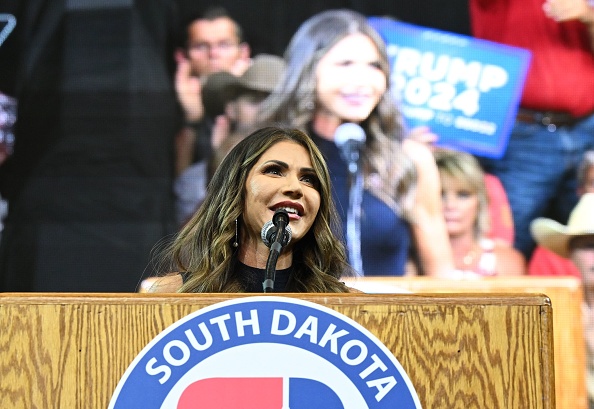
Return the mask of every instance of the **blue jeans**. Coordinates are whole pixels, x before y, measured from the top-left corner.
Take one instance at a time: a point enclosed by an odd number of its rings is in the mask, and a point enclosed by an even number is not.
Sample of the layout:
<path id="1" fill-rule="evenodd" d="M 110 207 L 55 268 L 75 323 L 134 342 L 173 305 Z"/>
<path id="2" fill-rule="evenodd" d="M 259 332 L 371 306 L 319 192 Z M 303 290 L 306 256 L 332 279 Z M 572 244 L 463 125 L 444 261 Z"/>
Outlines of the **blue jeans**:
<path id="1" fill-rule="evenodd" d="M 530 222 L 538 217 L 550 217 L 566 225 L 569 214 L 577 202 L 577 168 L 586 150 L 594 148 L 594 114 L 571 126 L 563 126 L 551 131 L 544 125 L 515 122 L 506 152 L 501 159 L 482 158 L 481 162 L 487 171 L 499 177 L 507 193 L 513 215 L 515 230 L 515 240 L 514 245 L 528 260 L 535 246 L 529 230 Z"/>

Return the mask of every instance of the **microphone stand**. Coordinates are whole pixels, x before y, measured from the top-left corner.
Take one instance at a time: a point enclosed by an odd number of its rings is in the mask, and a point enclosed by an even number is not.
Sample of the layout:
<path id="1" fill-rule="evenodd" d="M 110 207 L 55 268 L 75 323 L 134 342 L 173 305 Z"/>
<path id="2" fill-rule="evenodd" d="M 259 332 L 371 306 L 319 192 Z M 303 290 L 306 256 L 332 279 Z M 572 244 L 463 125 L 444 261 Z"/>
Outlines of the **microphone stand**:
<path id="1" fill-rule="evenodd" d="M 349 176 L 349 203 L 347 212 L 346 233 L 347 248 L 350 264 L 356 272 L 358 276 L 364 276 L 361 252 L 361 218 L 364 183 L 364 178 L 360 166 L 360 150 L 364 145 L 366 138 L 365 132 L 362 127 L 354 123 L 343 123 L 336 128 L 334 136 L 334 140 L 339 149 L 341 156 L 348 166 Z"/>
<path id="2" fill-rule="evenodd" d="M 270 252 L 267 261 L 265 273 L 265 278 L 263 282 L 263 289 L 264 293 L 269 293 L 274 291 L 274 283 L 276 271 L 276 266 L 278 258 L 283 248 L 285 239 L 286 221 L 281 216 L 277 223 L 277 229 L 275 238 L 270 247 Z"/>
<path id="3" fill-rule="evenodd" d="M 349 186 L 349 206 L 347 216 L 347 229 L 346 233 L 347 243 L 347 247 L 351 264 L 358 276 L 364 276 L 361 252 L 361 214 L 363 194 L 363 184 L 364 178 L 357 161 L 350 161 L 349 166 L 350 181 Z"/>

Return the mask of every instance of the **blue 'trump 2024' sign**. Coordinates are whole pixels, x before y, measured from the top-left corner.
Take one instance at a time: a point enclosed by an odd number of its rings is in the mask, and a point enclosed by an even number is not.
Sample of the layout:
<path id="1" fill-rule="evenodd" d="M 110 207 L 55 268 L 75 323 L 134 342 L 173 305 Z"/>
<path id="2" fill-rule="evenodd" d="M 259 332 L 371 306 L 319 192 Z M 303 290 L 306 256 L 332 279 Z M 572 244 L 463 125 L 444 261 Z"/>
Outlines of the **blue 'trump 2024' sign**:
<path id="1" fill-rule="evenodd" d="M 467 151 L 478 155 L 499 158 L 504 153 L 515 118 L 530 59 L 530 52 L 526 50 L 438 30 L 424 28 L 384 18 L 373 17 L 368 20 L 385 40 L 391 65 L 391 86 L 395 97 L 399 102 L 408 126 L 428 125 L 439 137 L 439 145 Z"/>

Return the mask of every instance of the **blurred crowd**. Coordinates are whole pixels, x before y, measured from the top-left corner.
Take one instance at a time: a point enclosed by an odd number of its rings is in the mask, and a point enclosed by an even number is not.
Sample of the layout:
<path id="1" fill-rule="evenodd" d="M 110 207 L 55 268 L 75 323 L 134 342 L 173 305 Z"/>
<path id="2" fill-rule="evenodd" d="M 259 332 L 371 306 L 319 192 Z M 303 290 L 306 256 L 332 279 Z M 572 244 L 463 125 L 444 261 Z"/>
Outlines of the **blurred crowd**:
<path id="1" fill-rule="evenodd" d="M 252 130 L 273 121 L 294 127 L 306 127 L 322 141 L 331 141 L 338 123 L 326 120 L 325 107 L 318 105 L 312 83 L 322 53 L 310 47 L 321 47 L 326 51 L 347 32 L 342 27 L 293 37 L 303 20 L 333 7 L 306 1 L 293 10 L 279 5 L 262 14 L 260 2 L 247 10 L 241 2 L 227 1 L 224 9 L 213 2 L 167 1 L 118 7 L 108 4 L 81 2 L 29 2 L 16 0 L 2 3 L 1 18 L 8 16 L 15 26 L 2 26 L 0 53 L 0 90 L 8 103 L 2 105 L 4 121 L 0 172 L 1 218 L 3 225 L 0 247 L 0 289 L 4 291 L 131 291 L 146 277 L 155 273 L 154 256 L 194 213 L 204 198 L 208 183 L 225 153 Z M 372 124 L 364 127 L 368 135 L 362 203 L 371 213 L 388 217 L 390 225 L 363 217 L 361 257 L 350 258 L 369 265 L 367 274 L 401 275 L 406 271 L 428 275 L 452 269 L 452 262 L 443 221 L 439 213 L 438 177 L 428 146 L 405 137 L 405 125 L 387 90 L 388 64 L 383 41 L 370 27 L 365 28 L 375 44 L 364 44 L 374 62 L 359 61 L 358 65 L 382 64 L 373 81 L 383 82 L 367 104 Z M 397 7 L 401 16 L 468 32 L 468 22 L 448 6 L 421 13 L 404 4 Z M 395 14 L 394 5 L 352 5 L 369 15 Z M 335 172 L 339 196 L 349 195 L 349 177 Z M 350 82 L 349 76 L 329 71 L 325 78 Z M 386 243 L 392 248 L 377 259 L 374 253 Z M 295 105 L 300 121 L 294 122 L 288 106 Z M 341 204 L 341 216 L 346 225 L 347 205 Z M 300 55 L 303 47 L 309 47 L 310 55 Z M 429 175 L 417 180 L 416 171 Z M 383 229 L 380 236 L 368 227 Z M 377 97 L 381 111 L 373 109 Z M 292 40 L 293 57 L 287 56 Z M 337 157 L 333 167 L 343 166 Z M 275 111 L 276 104 L 283 104 L 282 110 Z"/>
<path id="2" fill-rule="evenodd" d="M 215 4 L 190 14 L 168 2 L 155 2 L 154 10 L 99 7 L 80 2 L 39 7 L 21 2 L 10 11 L 26 17 L 13 34 L 0 37 L 0 52 L 21 47 L 10 76 L 0 82 L 0 215 L 3 225 L 0 249 L 0 291 L 134 291 L 144 277 L 155 273 L 151 255 L 194 216 L 211 188 L 210 181 L 225 155 L 254 130 L 274 124 L 302 130 L 312 138 L 327 162 L 349 262 L 359 276 L 421 275 L 455 279 L 531 275 L 569 275 L 583 279 L 587 312 L 594 308 L 594 91 L 594 7 L 587 0 L 471 0 L 464 3 L 469 25 L 458 30 L 478 38 L 527 49 L 533 53 L 516 118 L 504 156 L 495 160 L 440 146 L 440 136 L 427 127 L 409 128 L 390 90 L 390 63 L 383 38 L 368 24 L 367 15 L 350 9 L 313 9 L 297 22 L 282 51 L 264 49 L 263 45 L 250 42 L 236 15 Z M 362 135 L 355 167 L 339 144 L 344 123 L 359 125 Z M 279 39 L 262 25 L 270 44 Z"/>
<path id="3" fill-rule="evenodd" d="M 495 159 L 440 147 L 439 136 L 427 127 L 409 128 L 390 90 L 390 69 L 384 41 L 365 21 L 365 15 L 345 9 L 315 12 L 292 34 L 281 54 L 258 52 L 263 44 L 250 44 L 238 19 L 223 7 L 212 5 L 191 11 L 162 3 L 163 21 L 148 25 L 151 16 L 138 9 L 119 14 L 107 8 L 90 20 L 88 8 L 72 6 L 66 23 L 53 19 L 41 10 L 25 10 L 47 20 L 46 26 L 64 24 L 64 44 L 41 38 L 42 25 L 27 23 L 12 41 L 37 38 L 48 46 L 42 53 L 32 47 L 20 55 L 9 94 L 2 94 L 1 178 L 4 228 L 0 253 L 2 290 L 126 291 L 134 289 L 144 276 L 153 273 L 149 254 L 190 219 L 204 199 L 210 179 L 225 154 L 253 130 L 273 123 L 301 129 L 312 137 L 328 161 L 350 261 L 364 275 L 421 275 L 455 277 L 534 274 L 581 276 L 573 264 L 536 243 L 529 226 L 536 218 L 547 217 L 565 224 L 580 195 L 593 190 L 594 96 L 587 85 L 594 80 L 592 9 L 587 2 L 532 1 L 528 13 L 507 1 L 473 0 L 465 4 L 469 26 L 458 28 L 476 37 L 529 49 L 533 54 L 516 122 L 503 158 Z M 360 150 L 360 175 L 351 174 L 334 137 L 342 123 L 360 124 L 366 139 Z M 95 57 L 110 40 L 130 50 L 119 71 Z M 56 52 L 61 45 L 69 47 L 55 72 L 40 71 L 33 63 L 57 61 Z M 150 35 L 154 43 L 150 52 L 132 42 L 133 30 Z M 87 22 L 97 30 L 112 28 L 113 34 L 101 43 L 87 35 Z M 527 36 L 517 23 L 519 18 L 538 25 L 540 32 Z M 357 182 L 361 191 L 356 207 L 351 201 Z M 356 235 L 347 228 L 357 212 Z M 83 284 L 77 277 L 83 269 L 89 278 Z M 36 99 L 42 109 L 24 103 Z"/>

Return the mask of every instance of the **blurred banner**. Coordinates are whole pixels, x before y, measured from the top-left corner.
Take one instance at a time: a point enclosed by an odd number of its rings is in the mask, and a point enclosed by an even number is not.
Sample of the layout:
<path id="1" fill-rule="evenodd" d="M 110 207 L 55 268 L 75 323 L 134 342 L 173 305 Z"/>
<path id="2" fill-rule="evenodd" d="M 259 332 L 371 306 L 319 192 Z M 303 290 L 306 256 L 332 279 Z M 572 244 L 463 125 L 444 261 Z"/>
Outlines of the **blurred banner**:
<path id="1" fill-rule="evenodd" d="M 5 13 L 0 13 L 0 47 L 11 33 L 16 25 L 16 19 L 13 15 Z"/>
<path id="2" fill-rule="evenodd" d="M 517 111 L 530 59 L 530 51 L 461 35 L 399 22 L 386 18 L 373 17 L 368 20 L 386 41 L 391 67 L 391 85 L 393 94 L 402 110 L 407 126 L 411 128 L 422 125 L 429 126 L 432 132 L 439 136 L 438 145 L 465 151 L 481 156 L 499 158 L 504 154 Z"/>

